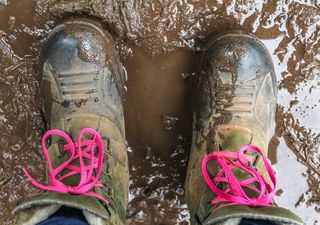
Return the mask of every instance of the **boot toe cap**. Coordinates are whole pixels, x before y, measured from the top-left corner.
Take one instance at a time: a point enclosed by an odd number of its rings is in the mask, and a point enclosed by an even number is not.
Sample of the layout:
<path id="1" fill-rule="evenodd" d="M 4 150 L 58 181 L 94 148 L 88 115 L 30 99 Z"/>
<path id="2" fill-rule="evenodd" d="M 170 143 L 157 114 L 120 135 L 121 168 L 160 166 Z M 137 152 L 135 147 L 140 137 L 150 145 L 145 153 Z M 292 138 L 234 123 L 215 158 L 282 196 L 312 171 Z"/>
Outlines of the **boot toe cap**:
<path id="1" fill-rule="evenodd" d="M 213 70 L 220 72 L 228 72 L 234 75 L 237 75 L 238 80 L 243 80 L 252 79 L 261 74 L 263 75 L 273 71 L 273 67 L 271 58 L 267 50 L 261 42 L 254 35 L 239 31 L 230 31 L 220 34 L 212 39 L 207 47 L 207 49 L 203 59 L 203 65 L 212 71 Z"/>
<path id="2" fill-rule="evenodd" d="M 105 66 L 115 53 L 113 49 L 114 44 L 111 36 L 102 29 L 100 25 L 94 23 L 94 22 L 81 19 L 73 20 L 67 21 L 55 28 L 48 37 L 44 47 L 43 54 L 44 61 L 48 61 L 53 67 L 59 68 L 69 66 L 77 58 L 81 60 L 81 61 L 93 63 L 101 67 Z"/>

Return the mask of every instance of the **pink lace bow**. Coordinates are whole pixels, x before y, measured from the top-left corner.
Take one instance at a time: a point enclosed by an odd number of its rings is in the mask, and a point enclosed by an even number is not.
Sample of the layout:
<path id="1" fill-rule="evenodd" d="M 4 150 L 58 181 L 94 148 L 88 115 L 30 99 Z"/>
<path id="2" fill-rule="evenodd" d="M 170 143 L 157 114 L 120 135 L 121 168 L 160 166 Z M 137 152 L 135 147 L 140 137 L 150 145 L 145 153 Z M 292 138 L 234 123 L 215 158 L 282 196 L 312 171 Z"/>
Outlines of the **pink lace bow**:
<path id="1" fill-rule="evenodd" d="M 69 135 L 60 130 L 50 130 L 46 132 L 42 139 L 42 147 L 44 156 L 48 164 L 49 170 L 49 179 L 50 185 L 48 186 L 40 184 L 34 179 L 30 175 L 24 167 L 23 171 L 30 181 L 34 185 L 41 189 L 54 192 L 66 193 L 84 195 L 95 197 L 107 203 L 109 201 L 91 190 L 95 187 L 101 187 L 104 185 L 98 180 L 102 170 L 104 150 L 103 140 L 102 139 L 98 132 L 90 128 L 84 128 L 79 134 L 77 142 L 73 142 Z M 68 153 L 69 157 L 67 160 L 54 169 L 47 149 L 46 142 L 47 138 L 53 135 L 57 135 L 63 138 L 68 142 L 64 146 L 64 150 Z M 63 180 L 76 174 L 80 174 L 80 180 L 78 185 L 74 186 L 64 185 Z M 93 139 L 83 140 L 83 139 L 85 133 L 90 133 Z M 72 164 L 77 159 L 80 166 L 76 166 Z M 87 159 L 90 161 L 87 166 L 83 159 Z M 62 174 L 66 168 L 70 172 Z M 96 148 L 98 152 L 94 152 Z"/>
<path id="2" fill-rule="evenodd" d="M 238 152 L 224 151 L 217 151 L 210 154 L 205 157 L 202 163 L 202 172 L 206 182 L 210 188 L 217 196 L 211 201 L 212 204 L 223 203 L 227 203 L 216 208 L 215 211 L 219 208 L 231 205 L 265 206 L 271 206 L 271 202 L 276 192 L 276 180 L 274 172 L 269 162 L 258 147 L 250 145 L 247 145 L 240 148 Z M 262 158 L 267 171 L 273 185 L 271 186 L 261 174 L 249 165 L 255 158 L 255 157 L 244 153 L 246 151 L 257 152 Z M 207 169 L 208 162 L 212 160 L 215 161 L 220 165 L 221 169 L 214 178 L 211 178 Z M 241 170 L 251 175 L 250 178 L 239 181 L 232 171 L 234 169 Z M 244 188 L 249 189 L 257 193 L 257 198 L 251 198 L 245 193 Z M 223 190 L 217 187 L 220 182 L 224 183 Z"/>

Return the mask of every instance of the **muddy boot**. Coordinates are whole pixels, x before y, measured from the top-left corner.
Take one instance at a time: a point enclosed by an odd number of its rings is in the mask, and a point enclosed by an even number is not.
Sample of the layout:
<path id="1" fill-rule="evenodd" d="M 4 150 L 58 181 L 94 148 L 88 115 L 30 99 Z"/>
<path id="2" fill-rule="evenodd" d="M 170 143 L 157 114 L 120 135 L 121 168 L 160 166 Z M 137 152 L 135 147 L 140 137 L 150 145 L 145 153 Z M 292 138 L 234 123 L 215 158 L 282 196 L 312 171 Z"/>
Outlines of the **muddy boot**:
<path id="1" fill-rule="evenodd" d="M 44 98 L 45 114 L 51 129 L 60 129 L 70 136 L 76 147 L 79 135 L 91 142 L 92 133 L 96 141 L 95 145 L 102 152 L 96 153 L 93 147 L 94 157 L 97 153 L 104 159 L 98 158 L 91 166 L 89 159 L 93 160 L 90 152 L 82 153 L 86 167 L 92 166 L 96 168 L 102 166 L 99 177 L 95 172 L 87 176 L 97 176 L 98 180 L 91 190 L 78 189 L 77 185 L 83 181 L 77 169 L 81 163 L 78 157 L 70 165 L 58 174 L 58 178 L 66 175 L 62 185 L 58 182 L 57 186 L 68 186 L 63 193 L 55 191 L 55 187 L 50 191 L 45 191 L 19 204 L 14 211 L 16 215 L 16 224 L 36 224 L 47 219 L 62 207 L 67 207 L 80 210 L 89 224 L 102 225 L 120 225 L 125 224 L 128 192 L 128 166 L 124 130 L 123 105 L 123 87 L 124 69 L 119 61 L 113 40 L 109 33 L 105 32 L 100 25 L 88 20 L 79 19 L 65 22 L 55 28 L 45 43 L 43 54 L 43 75 L 42 90 Z M 71 144 L 66 142 L 58 131 L 52 131 L 46 139 L 51 141 L 48 147 L 48 154 L 55 169 L 69 160 L 70 156 L 65 149 L 71 149 Z M 51 181 L 57 177 L 49 171 L 49 180 L 45 186 L 54 186 Z M 30 173 L 30 179 L 34 178 L 33 183 L 36 184 L 36 174 L 27 169 Z M 82 149 L 87 142 L 81 142 Z M 67 175 L 72 170 L 75 174 Z M 86 192 L 80 195 L 74 193 Z"/>
<path id="2" fill-rule="evenodd" d="M 251 177 L 244 171 L 249 163 L 249 155 L 251 167 L 246 170 L 254 174 L 256 170 L 265 176 L 267 184 L 249 181 L 252 188 L 258 189 L 264 186 L 270 189 L 271 194 L 276 194 L 272 187 L 272 177 L 267 181 L 268 173 L 273 174 L 271 167 L 265 169 L 262 154 L 266 155 L 269 141 L 273 134 L 275 127 L 275 116 L 277 96 L 275 72 L 268 52 L 260 41 L 252 35 L 238 31 L 234 31 L 221 34 L 213 38 L 207 47 L 203 59 L 203 66 L 206 72 L 200 75 L 195 81 L 195 102 L 192 149 L 189 161 L 186 183 L 186 197 L 190 212 L 191 224 L 208 224 L 231 225 L 246 224 L 244 220 L 258 219 L 276 224 L 303 224 L 299 218 L 288 210 L 274 206 L 261 206 L 268 204 L 260 202 L 257 194 L 243 183 L 239 183 L 232 178 L 242 181 Z M 257 149 L 244 156 L 245 151 L 239 153 L 241 157 L 248 157 L 248 163 L 241 164 L 236 153 L 241 146 L 250 150 L 257 146 Z M 229 168 L 233 172 L 234 177 L 224 172 Z M 233 202 L 226 201 L 231 194 Z M 234 197 L 237 193 L 241 193 L 241 197 Z M 245 195 L 256 200 L 245 199 Z M 216 191 L 215 187 L 219 188 L 220 192 Z M 264 163 L 269 164 L 266 158 Z M 271 198 L 269 195 L 263 199 Z"/>

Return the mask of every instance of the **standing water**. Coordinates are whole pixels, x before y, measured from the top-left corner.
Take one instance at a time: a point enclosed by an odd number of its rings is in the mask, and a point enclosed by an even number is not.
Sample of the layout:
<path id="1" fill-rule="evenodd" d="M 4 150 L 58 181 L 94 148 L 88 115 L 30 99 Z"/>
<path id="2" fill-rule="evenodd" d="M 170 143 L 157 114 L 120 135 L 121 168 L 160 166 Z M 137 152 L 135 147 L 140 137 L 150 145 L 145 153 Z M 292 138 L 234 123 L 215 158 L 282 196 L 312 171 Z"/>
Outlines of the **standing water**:
<path id="1" fill-rule="evenodd" d="M 42 118 L 41 101 L 38 97 L 41 74 L 38 66 L 41 44 L 52 28 L 63 19 L 77 16 L 94 18 L 113 34 L 121 57 L 128 74 L 125 110 L 126 118 L 126 131 L 130 164 L 130 200 L 128 212 L 128 224 L 160 225 L 189 224 L 189 215 L 185 201 L 183 187 L 190 148 L 192 116 L 191 98 L 192 94 L 192 78 L 201 72 L 200 62 L 203 45 L 209 40 L 211 35 L 227 29 L 242 29 L 253 33 L 263 41 L 272 56 L 276 71 L 279 91 L 278 101 L 277 126 L 274 137 L 270 143 L 270 153 L 278 179 L 278 189 L 275 201 L 281 206 L 288 208 L 301 216 L 308 225 L 320 224 L 320 113 L 320 9 L 315 1 L 294 1 L 286 0 L 272 1 L 172 0 L 85 1 L 81 0 L 68 1 L 48 0 L 0 0 L 0 194 L 0 224 L 11 224 L 12 219 L 11 210 L 22 200 L 39 191 L 30 184 L 20 170 L 25 165 L 32 174 L 37 173 L 40 180 L 44 180 L 45 166 L 39 143 L 47 124 Z"/>

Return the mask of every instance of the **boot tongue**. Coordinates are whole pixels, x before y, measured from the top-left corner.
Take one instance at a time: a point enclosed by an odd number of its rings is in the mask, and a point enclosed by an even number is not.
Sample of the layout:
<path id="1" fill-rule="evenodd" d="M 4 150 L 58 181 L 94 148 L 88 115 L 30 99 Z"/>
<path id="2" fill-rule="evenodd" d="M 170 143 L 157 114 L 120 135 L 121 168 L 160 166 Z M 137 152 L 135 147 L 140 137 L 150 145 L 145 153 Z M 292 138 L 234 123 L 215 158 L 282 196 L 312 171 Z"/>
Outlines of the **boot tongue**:
<path id="1" fill-rule="evenodd" d="M 232 125 L 225 125 L 223 126 L 219 126 L 217 129 L 215 137 L 215 141 L 217 146 L 219 150 L 224 151 L 222 150 L 227 150 L 235 152 L 241 147 L 245 145 L 254 145 L 259 146 L 264 152 L 266 149 L 266 145 L 262 140 L 262 139 L 259 134 L 253 134 L 252 130 L 245 127 Z"/>
<path id="2" fill-rule="evenodd" d="M 70 136 L 74 143 L 78 143 L 79 134 L 82 129 L 89 127 L 99 131 L 100 135 L 104 138 L 107 136 L 112 138 L 119 136 L 116 129 L 107 129 L 107 135 L 105 129 L 99 128 L 102 126 L 100 117 L 95 116 L 90 114 L 86 115 L 87 114 L 81 114 L 75 115 L 69 117 L 61 122 L 56 124 L 56 127 L 66 132 Z M 52 160 L 53 167 L 56 167 L 60 165 L 64 162 L 69 159 L 70 155 L 64 150 L 64 144 L 66 144 L 65 140 L 61 137 L 53 136 L 52 139 L 52 144 L 49 149 L 49 153 Z M 77 172 L 77 174 L 71 176 L 67 178 L 63 179 L 63 183 L 70 186 L 77 186 L 80 180 L 80 176 Z M 80 167 L 79 159 L 77 159 L 71 163 L 73 166 Z M 91 135 L 84 134 L 81 141 L 92 138 Z M 84 157 L 83 159 L 85 165 L 90 165 L 90 160 Z M 62 171 L 62 175 L 71 171 L 67 169 L 64 171 Z"/>
<path id="3" fill-rule="evenodd" d="M 26 212 L 33 211 L 35 213 L 27 213 L 30 217 L 31 220 L 37 220 L 38 216 L 37 214 L 38 210 L 45 207 L 54 205 L 59 207 L 64 206 L 72 208 L 76 208 L 81 210 L 85 213 L 94 215 L 104 220 L 110 218 L 110 213 L 101 202 L 97 199 L 90 196 L 82 195 L 75 195 L 67 193 L 48 192 L 44 192 L 40 194 L 30 198 L 23 202 L 17 207 L 15 208 L 14 212 L 21 215 Z M 53 168 L 56 168 L 69 159 L 70 155 L 65 149 L 67 143 L 65 139 L 61 136 L 57 135 L 50 136 L 51 141 L 48 150 L 49 157 L 52 164 Z M 79 183 L 80 177 L 81 176 L 77 173 L 61 181 L 67 186 L 77 186 Z M 71 139 L 76 143 L 80 130 L 85 126 L 74 127 L 78 128 L 76 130 L 73 126 L 69 126 L 68 129 L 64 129 L 67 134 L 69 134 Z M 79 161 L 80 160 L 76 159 L 70 164 L 74 166 L 79 167 Z M 67 168 L 61 171 L 61 176 L 71 171 Z M 88 165 L 88 159 L 84 158 L 85 165 Z M 48 211 L 47 217 L 53 214 Z M 50 185 L 49 179 L 46 184 Z M 84 137 L 85 139 L 88 137 Z"/>
<path id="4" fill-rule="evenodd" d="M 265 153 L 266 148 L 265 144 L 259 136 L 260 135 L 253 134 L 251 130 L 245 127 L 230 125 L 224 125 L 226 126 L 221 126 L 217 128 L 215 139 L 217 146 L 220 151 L 228 151 L 237 152 L 240 147 L 247 145 L 254 145 L 259 147 Z M 247 179 L 252 176 L 246 172 L 238 168 L 234 168 L 232 171 L 239 181 Z M 263 165 L 263 160 L 259 157 L 253 160 L 254 164 L 253 166 L 257 169 L 264 175 L 266 175 L 266 171 Z M 257 193 L 250 190 L 244 187 L 244 190 L 248 196 L 252 197 L 256 197 Z M 252 155 L 252 151 L 247 153 Z"/>
<path id="5" fill-rule="evenodd" d="M 52 143 L 48 149 L 48 151 L 53 168 L 57 168 L 58 167 L 65 162 L 71 157 L 70 150 L 70 148 L 68 151 L 65 149 L 68 144 L 64 138 L 60 136 L 52 135 L 54 136 L 51 136 Z M 79 184 L 80 180 L 80 175 L 81 174 L 77 173 L 64 179 L 62 181 L 65 185 L 72 186 L 76 186 Z M 67 131 L 73 141 L 74 145 L 78 142 L 77 137 L 78 139 L 79 132 L 71 132 Z M 71 164 L 73 166 L 80 168 L 80 163 L 79 159 L 75 159 Z M 62 176 L 72 171 L 66 168 L 64 170 L 60 172 L 59 176 Z M 88 159 L 84 158 L 83 157 L 84 163 L 85 165 L 89 165 L 90 161 Z M 75 149 L 75 150 L 77 155 L 77 149 Z M 49 185 L 49 181 L 47 181 L 48 183 Z"/>
<path id="6" fill-rule="evenodd" d="M 15 208 L 14 212 L 21 215 L 25 214 L 23 220 L 41 221 L 52 215 L 54 211 L 47 210 L 49 211 L 44 216 L 40 217 L 38 212 L 43 208 L 53 206 L 57 206 L 56 210 L 62 206 L 65 206 L 82 210 L 87 215 L 94 215 L 99 218 L 104 220 L 110 218 L 110 213 L 101 202 L 97 199 L 89 196 L 83 195 L 76 195 L 65 193 L 48 192 L 44 192 L 40 194 L 30 198 L 23 202 L 17 207 Z M 71 156 L 64 149 L 65 141 L 61 137 L 54 135 L 51 142 L 52 143 L 48 149 L 50 160 L 54 169 L 60 165 L 67 160 Z M 68 186 L 77 186 L 79 182 L 79 174 L 75 174 L 67 178 L 68 179 L 63 179 L 63 183 Z M 71 165 L 79 167 L 79 160 L 75 160 Z M 63 174 L 69 172 L 67 168 L 61 173 Z M 72 136 L 72 139 L 76 140 L 77 139 Z M 26 212 L 32 212 L 27 214 Z M 50 183 L 47 181 L 48 185 Z"/>

